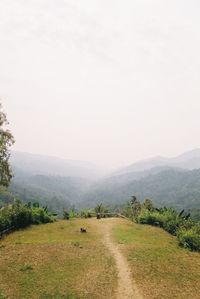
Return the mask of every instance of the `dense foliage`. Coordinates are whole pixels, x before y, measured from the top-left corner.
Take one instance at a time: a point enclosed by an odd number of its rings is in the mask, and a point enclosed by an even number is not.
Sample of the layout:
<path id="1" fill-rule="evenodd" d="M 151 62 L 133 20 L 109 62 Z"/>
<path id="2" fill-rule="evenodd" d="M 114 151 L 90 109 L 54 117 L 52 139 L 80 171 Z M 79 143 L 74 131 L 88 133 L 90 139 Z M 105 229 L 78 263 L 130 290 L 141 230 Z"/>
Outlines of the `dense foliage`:
<path id="1" fill-rule="evenodd" d="M 14 204 L 10 204 L 5 207 L 1 208 L 0 213 L 0 233 L 6 230 L 10 230 L 13 229 L 13 230 L 26 227 L 32 224 L 38 224 L 52 222 L 54 221 L 54 218 L 48 212 L 47 207 L 40 207 L 38 203 L 31 205 L 31 203 L 23 205 L 19 200 L 15 200 Z"/>
<path id="2" fill-rule="evenodd" d="M 55 212 L 61 215 L 63 208 L 69 210 L 74 208 L 74 205 L 78 206 L 81 200 L 82 195 L 88 187 L 88 181 L 80 178 L 65 177 L 57 176 L 53 176 L 37 175 L 31 176 L 27 174 L 20 174 L 18 170 L 14 169 L 15 176 L 12 181 L 9 190 L 12 195 L 19 198 L 26 203 L 30 202 L 39 201 L 43 205 L 47 205 L 50 211 Z"/>
<path id="3" fill-rule="evenodd" d="M 12 177 L 12 174 L 9 162 L 10 153 L 9 152 L 9 147 L 14 143 L 14 139 L 12 134 L 6 127 L 8 124 L 7 118 L 5 113 L 2 110 L 2 106 L 0 102 L 0 186 L 8 186 Z"/>
<path id="4" fill-rule="evenodd" d="M 157 206 L 172 206 L 178 210 L 184 209 L 191 210 L 191 216 L 200 220 L 200 170 L 186 171 L 172 170 L 167 170 L 154 174 L 154 170 L 150 176 L 148 170 L 148 176 L 143 178 L 136 179 L 136 175 L 123 176 L 108 178 L 98 183 L 91 184 L 88 180 L 77 178 L 55 176 L 35 175 L 31 175 L 26 173 L 22 173 L 17 169 L 14 168 L 15 177 L 13 179 L 9 189 L 13 197 L 19 197 L 23 202 L 38 201 L 43 205 L 47 205 L 50 211 L 59 213 L 61 216 L 63 207 L 68 210 L 75 208 L 83 209 L 90 207 L 94 208 L 99 202 L 114 207 L 119 207 L 126 202 L 130 194 L 136 194 L 138 199 L 141 200 L 146 197 L 153 198 Z M 4 191 L 2 196 L 0 193 L 0 201 L 8 203 L 10 198 Z"/>
<path id="5" fill-rule="evenodd" d="M 190 214 L 185 214 L 183 209 L 179 214 L 174 208 L 168 208 L 164 207 L 159 209 L 154 207 L 150 199 L 146 199 L 142 204 L 137 200 L 135 196 L 133 196 L 131 201 L 126 205 L 123 212 L 126 216 L 139 223 L 144 224 L 154 225 L 162 228 L 171 234 L 178 237 L 179 243 L 184 247 L 193 250 L 200 251 L 200 223 L 195 222 L 191 219 Z"/>
<path id="6" fill-rule="evenodd" d="M 189 171 L 174 169 L 163 170 L 158 173 L 155 173 L 155 170 L 150 170 L 136 175 L 136 173 L 107 178 L 96 184 L 83 196 L 82 202 L 86 204 L 95 206 L 97 203 L 101 202 L 104 204 L 114 205 L 118 204 L 125 203 L 131 194 L 135 194 L 140 201 L 144 198 L 153 198 L 157 206 L 172 206 L 179 210 L 184 209 L 186 210 L 193 209 L 196 216 L 198 216 L 194 209 L 200 209 L 200 169 Z"/>

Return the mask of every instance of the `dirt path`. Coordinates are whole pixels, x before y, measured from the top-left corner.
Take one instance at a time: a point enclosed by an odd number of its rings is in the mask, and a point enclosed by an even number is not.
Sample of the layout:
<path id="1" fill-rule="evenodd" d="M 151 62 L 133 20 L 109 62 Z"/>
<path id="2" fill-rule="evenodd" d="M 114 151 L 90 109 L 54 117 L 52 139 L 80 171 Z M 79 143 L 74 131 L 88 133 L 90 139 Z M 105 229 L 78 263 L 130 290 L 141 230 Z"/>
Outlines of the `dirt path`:
<path id="1" fill-rule="evenodd" d="M 118 287 L 116 297 L 116 299 L 142 299 L 142 296 L 140 295 L 136 285 L 132 280 L 130 270 L 127 262 L 125 258 L 122 254 L 120 250 L 118 245 L 113 242 L 112 237 L 112 228 L 114 224 L 114 223 L 113 219 L 106 219 L 101 221 L 102 228 L 104 233 L 104 242 L 105 244 L 111 252 L 116 262 L 116 264 L 118 272 Z"/>

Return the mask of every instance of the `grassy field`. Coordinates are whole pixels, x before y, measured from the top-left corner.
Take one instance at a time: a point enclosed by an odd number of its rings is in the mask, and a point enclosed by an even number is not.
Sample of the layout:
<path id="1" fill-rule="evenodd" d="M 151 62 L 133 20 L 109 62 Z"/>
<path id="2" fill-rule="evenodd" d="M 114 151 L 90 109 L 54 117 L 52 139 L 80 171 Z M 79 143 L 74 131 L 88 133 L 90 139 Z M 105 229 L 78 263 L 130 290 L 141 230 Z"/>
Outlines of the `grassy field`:
<path id="1" fill-rule="evenodd" d="M 119 243 L 122 251 L 127 257 L 132 272 L 132 276 L 142 293 L 145 299 L 162 299 L 166 298 L 171 299 L 175 298 L 186 299 L 191 298 L 200 299 L 200 254 L 188 251 L 179 247 L 176 238 L 159 228 L 143 225 L 134 224 L 128 221 L 118 220 L 113 230 L 114 237 L 115 241 Z"/>
<path id="2" fill-rule="evenodd" d="M 57 299 L 94 298 L 113 298 L 117 283 L 117 276 L 114 261 L 109 252 L 102 243 L 102 237 L 101 232 L 96 228 L 97 222 L 94 218 L 93 220 L 81 220 L 61 221 L 49 224 L 34 226 L 25 230 L 12 233 L 0 241 L 0 298 L 19 299 L 33 298 L 34 299 L 49 299 L 53 298 Z M 80 227 L 86 227 L 88 232 L 84 235 L 79 232 Z"/>
<path id="3" fill-rule="evenodd" d="M 117 286 L 117 279 L 116 260 L 111 255 L 104 238 L 108 225 L 112 228 L 111 242 L 118 247 L 127 259 L 131 272 L 131 277 L 136 284 L 144 299 L 171 299 L 175 298 L 186 299 L 191 298 L 200 299 L 200 254 L 192 252 L 179 247 L 176 238 L 158 228 L 144 225 L 140 225 L 121 219 L 109 219 L 97 221 L 96 219 L 85 220 L 78 219 L 67 221 L 59 221 L 52 224 L 33 226 L 25 230 L 12 233 L 0 241 L 0 298 L 15 299 L 70 299 L 83 298 L 112 299 L 116 298 Z M 80 227 L 86 227 L 88 232 L 84 235 L 79 232 Z"/>

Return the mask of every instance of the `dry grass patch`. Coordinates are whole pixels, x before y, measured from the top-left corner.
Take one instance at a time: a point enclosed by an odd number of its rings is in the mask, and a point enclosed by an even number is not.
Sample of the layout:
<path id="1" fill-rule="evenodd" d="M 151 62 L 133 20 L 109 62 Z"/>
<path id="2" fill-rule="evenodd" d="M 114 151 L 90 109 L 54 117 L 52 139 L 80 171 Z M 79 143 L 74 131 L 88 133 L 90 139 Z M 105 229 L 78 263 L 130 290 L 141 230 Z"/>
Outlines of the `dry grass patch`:
<path id="1" fill-rule="evenodd" d="M 152 299 L 159 299 L 164 298 L 168 299 L 177 298 L 183 299 L 190 298 L 200 298 L 200 253 L 195 253 L 179 247 L 176 238 L 159 228 L 143 225 L 139 225 L 128 221 L 118 220 L 118 224 L 114 229 L 115 240 L 120 243 L 121 249 L 127 257 L 132 270 L 132 276 L 143 293 L 145 298 Z"/>
<path id="2" fill-rule="evenodd" d="M 6 298 L 12 299 L 31 298 L 35 299 L 56 298 L 54 299 L 66 298 L 70 299 L 77 298 L 112 298 L 116 287 L 117 280 L 114 260 L 102 243 L 102 238 L 101 231 L 98 230 L 98 225 L 96 219 L 84 220 L 60 221 L 55 223 L 36 226 L 11 234 L 0 242 L 0 289 Z M 84 235 L 79 232 L 80 227 L 86 227 L 88 232 Z"/>

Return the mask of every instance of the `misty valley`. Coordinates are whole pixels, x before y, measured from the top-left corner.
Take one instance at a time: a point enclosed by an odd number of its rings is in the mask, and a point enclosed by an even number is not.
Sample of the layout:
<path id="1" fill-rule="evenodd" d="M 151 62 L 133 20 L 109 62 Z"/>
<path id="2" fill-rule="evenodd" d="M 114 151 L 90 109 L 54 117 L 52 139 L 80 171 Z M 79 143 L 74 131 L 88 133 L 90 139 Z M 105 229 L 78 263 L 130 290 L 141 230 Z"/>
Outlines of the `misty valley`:
<path id="1" fill-rule="evenodd" d="M 169 159 L 158 157 L 138 162 L 109 174 L 101 171 L 90 163 L 78 161 L 64 160 L 57 158 L 12 151 L 10 160 L 14 174 L 9 188 L 1 187 L 0 192 L 0 299 L 42 298 L 54 299 L 109 298 L 132 299 L 189 298 L 191 294 L 193 298 L 199 298 L 200 266 L 199 254 L 200 250 L 200 168 L 200 150 L 196 149 L 174 158 Z M 38 289 L 31 293 L 35 285 Z"/>
<path id="2" fill-rule="evenodd" d="M 125 0 L 0 0 L 0 232 L 0 299 L 200 299 L 200 83 L 200 0 Z"/>
<path id="3" fill-rule="evenodd" d="M 56 158 L 36 155 L 18 152 L 13 152 L 11 156 L 11 162 L 14 173 L 14 177 L 8 190 L 1 193 L 0 196 L 1 204 L 4 202 L 11 202 L 14 197 L 20 198 L 25 202 L 35 202 L 39 201 L 42 205 L 47 205 L 52 212 L 62 214 L 63 208 L 76 210 L 86 208 L 95 207 L 99 202 L 109 206 L 113 211 L 128 201 L 133 194 L 141 201 L 146 198 L 150 198 L 159 207 L 164 206 L 173 207 L 179 210 L 185 209 L 190 212 L 196 220 L 199 216 L 200 206 L 199 200 L 200 196 L 200 150 L 196 149 L 171 159 L 157 157 L 147 160 L 141 161 L 109 174 L 102 173 L 95 165 L 85 162 L 64 160 Z"/>
<path id="4" fill-rule="evenodd" d="M 176 298 L 178 293 L 181 298 L 199 298 L 200 279 L 200 262 L 199 258 L 200 246 L 200 149 L 195 149 L 172 158 L 157 157 L 140 161 L 109 173 L 88 162 L 68 160 L 47 156 L 37 155 L 9 150 L 15 141 L 11 131 L 7 129 L 8 122 L 6 114 L 0 109 L 0 299 L 89 299 L 116 298 L 123 299 Z"/>

